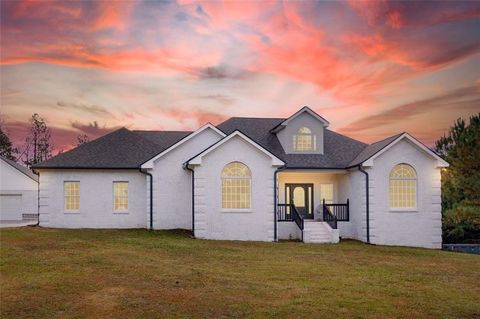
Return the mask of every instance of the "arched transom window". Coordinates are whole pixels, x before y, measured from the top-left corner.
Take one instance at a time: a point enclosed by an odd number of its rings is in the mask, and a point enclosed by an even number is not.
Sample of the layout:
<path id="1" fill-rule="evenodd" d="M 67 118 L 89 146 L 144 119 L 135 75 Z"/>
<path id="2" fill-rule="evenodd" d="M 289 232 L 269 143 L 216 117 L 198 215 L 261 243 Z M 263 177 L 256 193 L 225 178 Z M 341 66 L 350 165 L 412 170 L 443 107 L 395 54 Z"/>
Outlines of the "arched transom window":
<path id="1" fill-rule="evenodd" d="M 399 208 L 401 209 L 416 208 L 417 204 L 416 202 L 417 198 L 417 176 L 415 170 L 410 165 L 404 164 L 398 164 L 391 170 L 390 175 L 389 191 L 390 199 L 390 208 Z"/>
<path id="2" fill-rule="evenodd" d="M 251 173 L 249 168 L 245 164 L 238 162 L 231 162 L 224 167 L 222 171 L 222 209 L 251 209 Z"/>
<path id="3" fill-rule="evenodd" d="M 316 136 L 312 134 L 311 130 L 309 128 L 305 127 L 301 127 L 297 132 L 297 134 L 293 136 L 294 150 L 297 151 L 314 151 L 316 148 Z"/>

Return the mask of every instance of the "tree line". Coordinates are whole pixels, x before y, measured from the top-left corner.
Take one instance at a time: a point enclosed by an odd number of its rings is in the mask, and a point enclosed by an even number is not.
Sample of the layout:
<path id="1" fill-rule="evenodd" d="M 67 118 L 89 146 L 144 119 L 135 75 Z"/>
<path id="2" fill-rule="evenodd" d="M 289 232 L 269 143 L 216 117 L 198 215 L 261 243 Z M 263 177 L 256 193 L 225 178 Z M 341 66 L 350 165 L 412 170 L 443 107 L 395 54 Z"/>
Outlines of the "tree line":
<path id="1" fill-rule="evenodd" d="M 53 156 L 54 145 L 52 139 L 51 131 L 46 122 L 39 114 L 36 113 L 32 115 L 29 121 L 29 129 L 24 144 L 18 147 L 13 144 L 4 128 L 0 124 L 0 155 L 8 159 L 19 162 L 28 167 L 47 160 Z M 77 146 L 84 144 L 89 142 L 89 137 L 85 134 L 79 134 L 77 137 Z M 59 151 L 57 154 L 61 153 L 63 151 Z"/>

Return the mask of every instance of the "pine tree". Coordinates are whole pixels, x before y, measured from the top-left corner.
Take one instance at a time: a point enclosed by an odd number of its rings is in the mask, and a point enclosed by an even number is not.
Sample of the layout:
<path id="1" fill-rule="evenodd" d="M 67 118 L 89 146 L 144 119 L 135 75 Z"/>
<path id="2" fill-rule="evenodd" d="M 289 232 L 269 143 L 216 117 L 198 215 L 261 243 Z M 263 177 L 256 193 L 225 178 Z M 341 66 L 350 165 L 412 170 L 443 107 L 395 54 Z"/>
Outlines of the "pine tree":
<path id="1" fill-rule="evenodd" d="M 476 241 L 480 241 L 480 114 L 471 117 L 468 126 L 463 119 L 458 119 L 447 135 L 439 139 L 436 143 L 436 150 L 450 165 L 450 167 L 442 171 L 442 210 L 443 216 L 444 238 L 445 242 Z"/>
<path id="2" fill-rule="evenodd" d="M 14 146 L 6 132 L 0 127 L 0 155 L 4 157 L 5 158 L 15 161 L 16 160 L 15 156 L 18 152 L 18 151 Z"/>

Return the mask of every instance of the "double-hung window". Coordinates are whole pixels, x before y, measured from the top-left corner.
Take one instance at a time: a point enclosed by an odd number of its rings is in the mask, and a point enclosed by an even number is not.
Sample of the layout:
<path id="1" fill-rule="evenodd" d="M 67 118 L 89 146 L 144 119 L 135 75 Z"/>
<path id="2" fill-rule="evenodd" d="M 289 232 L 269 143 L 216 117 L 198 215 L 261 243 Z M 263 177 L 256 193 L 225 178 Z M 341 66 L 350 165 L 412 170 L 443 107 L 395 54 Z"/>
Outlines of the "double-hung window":
<path id="1" fill-rule="evenodd" d="M 78 211 L 80 207 L 80 182 L 78 181 L 65 181 L 64 184 L 64 194 L 65 210 L 70 211 Z"/>
<path id="2" fill-rule="evenodd" d="M 113 181 L 114 203 L 114 211 L 127 211 L 128 209 L 128 182 L 120 181 L 115 181 L 114 183 Z"/>

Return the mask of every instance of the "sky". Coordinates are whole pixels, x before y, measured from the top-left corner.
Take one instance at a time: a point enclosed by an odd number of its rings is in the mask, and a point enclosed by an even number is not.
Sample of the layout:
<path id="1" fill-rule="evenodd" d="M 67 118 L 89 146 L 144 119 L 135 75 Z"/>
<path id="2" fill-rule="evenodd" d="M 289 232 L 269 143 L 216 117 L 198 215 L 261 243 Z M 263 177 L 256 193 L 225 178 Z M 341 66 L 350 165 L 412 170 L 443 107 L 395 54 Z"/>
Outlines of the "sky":
<path id="1" fill-rule="evenodd" d="M 231 116 L 264 117 L 287 117 L 306 104 L 329 121 L 331 130 L 370 143 L 406 130 L 430 147 L 460 117 L 466 118 L 480 111 L 480 1 L 422 1 L 396 2 L 374 1 L 227 1 L 10 1 L 1 2 L 0 74 L 1 86 L 0 124 L 19 147 L 24 143 L 31 115 L 38 112 L 51 128 L 55 150 L 67 150 L 75 146 L 77 134 L 86 134 L 92 139 L 122 127 L 147 130 L 194 130 L 207 122 L 218 124 Z"/>

